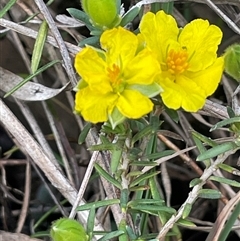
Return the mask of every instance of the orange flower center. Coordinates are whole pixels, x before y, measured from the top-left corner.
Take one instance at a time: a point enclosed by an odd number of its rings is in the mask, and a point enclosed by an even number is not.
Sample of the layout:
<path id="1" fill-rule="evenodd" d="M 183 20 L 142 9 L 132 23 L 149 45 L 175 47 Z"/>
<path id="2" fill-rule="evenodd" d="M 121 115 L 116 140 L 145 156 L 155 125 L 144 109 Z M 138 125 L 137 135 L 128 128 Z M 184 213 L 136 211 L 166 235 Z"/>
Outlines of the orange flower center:
<path id="1" fill-rule="evenodd" d="M 109 67 L 107 68 L 108 76 L 110 80 L 110 82 L 114 92 L 121 92 L 122 90 L 122 80 L 120 76 L 121 72 L 121 71 L 118 65 L 114 64 L 113 64 L 111 68 Z"/>
<path id="2" fill-rule="evenodd" d="M 186 50 L 184 49 L 177 51 L 171 49 L 168 54 L 166 62 L 167 62 L 168 71 L 172 74 L 176 75 L 179 74 L 183 73 L 188 68 L 189 64 L 187 61 L 188 59 L 188 54 Z"/>

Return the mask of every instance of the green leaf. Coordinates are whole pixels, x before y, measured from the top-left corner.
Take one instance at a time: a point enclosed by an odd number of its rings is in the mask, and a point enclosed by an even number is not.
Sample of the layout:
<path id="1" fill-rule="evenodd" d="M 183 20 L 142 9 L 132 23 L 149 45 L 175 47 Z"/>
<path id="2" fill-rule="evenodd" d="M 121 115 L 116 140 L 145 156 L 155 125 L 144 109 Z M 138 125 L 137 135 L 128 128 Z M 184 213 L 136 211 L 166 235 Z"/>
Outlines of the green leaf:
<path id="1" fill-rule="evenodd" d="M 124 210 L 126 210 L 127 205 L 129 196 L 129 192 L 128 189 L 124 189 L 121 191 L 120 204 L 121 208 Z"/>
<path id="2" fill-rule="evenodd" d="M 53 224 L 50 231 L 51 239 L 52 237 L 53 241 L 66 241 L 64 240 L 73 241 L 79 240 L 84 241 L 88 241 L 88 236 L 84 228 L 80 223 L 75 220 L 67 218 L 61 218 L 53 223 Z"/>
<path id="3" fill-rule="evenodd" d="M 161 205 L 165 204 L 165 201 L 164 200 L 152 199 L 138 199 L 130 201 L 129 200 L 128 205 L 129 207 L 139 205 L 146 204 L 157 205 Z"/>
<path id="4" fill-rule="evenodd" d="M 78 144 L 80 145 L 84 143 L 89 132 L 91 128 L 92 124 L 88 122 L 83 128 L 79 136 L 78 140 Z"/>
<path id="5" fill-rule="evenodd" d="M 227 238 L 229 234 L 232 230 L 232 228 L 234 225 L 234 224 L 238 218 L 240 214 L 240 202 L 238 202 L 238 203 L 231 214 L 230 218 L 228 220 L 222 230 L 218 241 L 225 241 Z"/>
<path id="6" fill-rule="evenodd" d="M 198 197 L 202 198 L 211 199 L 217 199 L 221 198 L 221 192 L 217 190 L 207 189 L 203 189 L 199 191 L 198 196 Z"/>
<path id="7" fill-rule="evenodd" d="M 60 61 L 58 60 L 54 60 L 38 69 L 35 73 L 30 75 L 26 78 L 20 82 L 20 83 L 7 93 L 5 94 L 4 98 L 5 98 L 12 94 L 20 88 L 26 83 L 36 76 L 52 66 L 58 63 L 60 63 Z"/>
<path id="8" fill-rule="evenodd" d="M 210 131 L 213 131 L 224 126 L 235 123 L 239 123 L 240 122 L 240 118 L 238 115 L 237 117 L 229 118 L 231 119 L 226 119 L 222 121 L 219 122 L 210 129 Z"/>
<path id="9" fill-rule="evenodd" d="M 176 110 L 170 109 L 165 106 L 165 111 L 170 118 L 176 123 L 178 123 L 179 119 L 179 118 L 178 114 Z"/>
<path id="10" fill-rule="evenodd" d="M 0 12 L 0 18 L 2 18 L 7 12 L 16 2 L 18 0 L 9 0 L 7 4 L 6 3 L 5 7 L 2 8 Z"/>
<path id="11" fill-rule="evenodd" d="M 35 73 L 37 70 L 38 69 L 42 54 L 45 42 L 47 37 L 48 31 L 48 25 L 46 21 L 44 20 L 41 25 L 39 29 L 38 33 L 34 46 L 31 62 L 31 67 L 32 73 Z"/>
<path id="12" fill-rule="evenodd" d="M 154 171 L 156 172 L 145 173 L 140 176 L 136 178 L 130 183 L 129 187 L 133 187 L 137 185 L 141 182 L 150 178 L 151 177 L 158 175 L 160 172 L 161 171 Z"/>
<path id="13" fill-rule="evenodd" d="M 89 20 L 89 16 L 84 12 L 80 10 L 73 8 L 68 8 L 66 9 L 71 16 L 76 19 L 81 21 L 82 22 L 86 23 L 87 25 L 91 25 L 90 21 Z"/>
<path id="14" fill-rule="evenodd" d="M 187 202 L 185 206 L 184 207 L 183 214 L 182 215 L 183 220 L 184 219 L 188 217 L 192 209 L 192 204 L 188 203 Z"/>
<path id="15" fill-rule="evenodd" d="M 192 227 L 196 227 L 196 225 L 192 222 L 188 220 L 184 219 L 179 219 L 177 222 L 177 224 L 184 227 L 189 227 L 187 228 Z"/>
<path id="16" fill-rule="evenodd" d="M 203 181 L 199 178 L 195 178 L 192 180 L 191 181 L 189 185 L 190 189 L 191 188 L 201 183 Z"/>
<path id="17" fill-rule="evenodd" d="M 116 230 L 118 231 L 114 231 L 109 233 L 105 235 L 101 238 L 97 241 L 107 241 L 120 236 L 120 235 L 124 234 L 124 231 L 122 230 Z"/>
<path id="18" fill-rule="evenodd" d="M 158 163 L 149 161 L 133 161 L 135 162 L 131 162 L 130 165 L 133 166 L 158 166 Z"/>
<path id="19" fill-rule="evenodd" d="M 97 164 L 95 164 L 96 171 L 98 172 L 100 176 L 104 177 L 104 178 L 115 186 L 120 189 L 122 189 L 122 187 L 120 183 L 109 174 L 104 170 Z"/>
<path id="20" fill-rule="evenodd" d="M 109 121 L 112 127 L 112 129 L 115 129 L 119 124 L 124 122 L 125 118 L 126 119 L 118 109 L 119 108 L 115 107 L 112 112 L 110 116 L 109 114 Z"/>
<path id="21" fill-rule="evenodd" d="M 218 167 L 226 171 L 227 172 L 231 173 L 231 174 L 240 176 L 240 170 L 237 169 L 231 166 L 224 164 L 219 164 Z"/>
<path id="22" fill-rule="evenodd" d="M 136 6 L 132 8 L 125 14 L 124 15 L 120 23 L 120 26 L 124 27 L 125 26 L 129 23 L 133 21 L 135 17 L 139 14 L 141 8 L 137 6 Z"/>
<path id="23" fill-rule="evenodd" d="M 78 45 L 80 47 L 85 47 L 85 45 L 89 45 L 94 46 L 98 44 L 100 39 L 100 37 L 98 36 L 92 36 L 94 37 L 89 37 L 80 41 Z"/>
<path id="24" fill-rule="evenodd" d="M 212 148 L 201 154 L 197 157 L 197 161 L 201 161 L 211 158 L 215 157 L 228 151 L 235 149 L 238 146 L 233 142 L 227 142 L 222 144 L 221 144 Z"/>
<path id="25" fill-rule="evenodd" d="M 229 117 L 232 118 L 236 116 L 233 110 L 230 106 L 227 106 L 227 112 Z"/>
<path id="26" fill-rule="evenodd" d="M 211 175 L 210 180 L 219 182 L 220 183 L 228 184 L 229 185 L 240 188 L 240 183 L 234 180 L 232 180 L 222 177 L 212 176 Z"/>
<path id="27" fill-rule="evenodd" d="M 120 200 L 118 199 L 111 199 L 109 200 L 105 200 L 89 203 L 79 206 L 75 209 L 78 211 L 82 211 L 91 209 L 92 207 L 97 208 L 105 206 L 113 205 L 114 204 L 119 204 L 120 202 Z"/>
<path id="28" fill-rule="evenodd" d="M 195 137 L 200 140 L 204 143 L 208 144 L 208 145 L 213 147 L 218 145 L 217 143 L 210 138 L 203 135 L 195 131 L 192 131 L 193 138 L 194 137 Z M 202 146 L 200 147 L 198 147 L 200 152 L 202 153 L 201 150 L 202 150 Z"/>
<path id="29" fill-rule="evenodd" d="M 93 151 L 99 151 L 110 150 L 114 150 L 115 146 L 115 144 L 111 143 L 104 143 L 95 145 L 89 147 L 88 150 Z"/>
<path id="30" fill-rule="evenodd" d="M 199 138 L 194 135 L 193 134 L 193 139 L 201 155 L 202 154 L 206 152 L 206 149 L 202 142 L 199 140 Z M 208 167 L 211 165 L 211 160 L 209 159 L 207 159 L 203 161 L 207 168 Z"/>
<path id="31" fill-rule="evenodd" d="M 147 85 L 139 85 L 135 84 L 128 86 L 127 85 L 127 89 L 136 90 L 143 94 L 144 95 L 150 98 L 151 98 L 157 95 L 161 92 L 163 92 L 163 90 L 158 84 L 154 82 L 153 84 Z"/>
<path id="32" fill-rule="evenodd" d="M 147 126 L 146 126 L 135 135 L 133 136 L 131 146 L 133 146 L 135 142 L 136 142 L 143 138 L 144 137 L 151 135 L 155 133 L 155 131 L 151 125 Z"/>
<path id="33" fill-rule="evenodd" d="M 153 160 L 157 159 L 171 155 L 175 153 L 175 151 L 171 150 L 166 150 L 164 151 L 159 152 L 155 153 L 152 153 L 144 156 L 140 158 L 140 159 L 144 161 L 145 160 Z M 152 163 L 151 161 L 150 163 Z"/>
<path id="34" fill-rule="evenodd" d="M 152 214 L 152 213 L 156 215 L 157 214 L 158 216 L 158 212 L 166 212 L 171 214 L 175 214 L 176 212 L 176 210 L 170 207 L 157 205 L 153 205 L 141 204 L 142 205 L 137 205 L 131 206 L 131 209 L 135 210 L 144 211 L 150 211 L 148 212 Z"/>
<path id="35" fill-rule="evenodd" d="M 87 221 L 87 232 L 89 235 L 89 240 L 92 240 L 92 237 L 95 224 L 96 209 L 95 205 L 93 205 L 90 210 Z"/>
<path id="36" fill-rule="evenodd" d="M 122 159 L 122 154 L 123 150 L 117 147 L 115 148 L 110 152 L 112 153 L 110 166 L 111 172 L 112 173 L 116 173 L 116 172 L 119 167 L 120 160 Z"/>

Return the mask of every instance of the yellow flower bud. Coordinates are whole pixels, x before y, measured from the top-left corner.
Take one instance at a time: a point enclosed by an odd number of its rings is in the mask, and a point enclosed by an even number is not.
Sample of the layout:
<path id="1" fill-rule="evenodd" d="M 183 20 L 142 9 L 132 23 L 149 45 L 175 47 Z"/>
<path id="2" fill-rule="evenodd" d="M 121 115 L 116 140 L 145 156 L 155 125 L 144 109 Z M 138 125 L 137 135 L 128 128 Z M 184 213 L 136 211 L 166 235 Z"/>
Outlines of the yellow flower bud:
<path id="1" fill-rule="evenodd" d="M 240 82 L 240 44 L 234 44 L 226 49 L 224 56 L 225 64 L 225 70 L 227 74 L 228 74 L 237 81 Z"/>
<path id="2" fill-rule="evenodd" d="M 115 26 L 120 22 L 120 17 L 118 13 L 118 0 L 82 0 L 82 6 L 83 10 L 87 13 L 95 26 L 100 27 L 103 29 L 116 27 Z"/>

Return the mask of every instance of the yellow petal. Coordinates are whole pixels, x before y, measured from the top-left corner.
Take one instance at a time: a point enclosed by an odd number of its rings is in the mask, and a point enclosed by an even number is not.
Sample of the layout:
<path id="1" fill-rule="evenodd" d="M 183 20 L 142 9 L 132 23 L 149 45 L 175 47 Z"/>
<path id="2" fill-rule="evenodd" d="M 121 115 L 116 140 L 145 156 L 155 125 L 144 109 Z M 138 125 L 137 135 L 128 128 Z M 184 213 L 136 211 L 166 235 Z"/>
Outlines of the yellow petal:
<path id="1" fill-rule="evenodd" d="M 221 29 L 214 25 L 209 25 L 209 22 L 206 20 L 198 19 L 194 20 L 185 26 L 181 32 L 179 38 L 179 42 L 181 46 L 186 47 L 189 55 L 190 60 L 190 64 L 188 69 L 191 71 L 198 71 L 206 68 L 212 64 L 215 60 L 217 56 L 216 52 L 221 41 L 222 35 Z"/>
<path id="2" fill-rule="evenodd" d="M 75 65 L 74 63 L 75 68 L 79 74 L 88 84 L 91 89 L 104 94 L 105 93 L 112 91 L 112 88 L 109 82 L 108 75 L 107 77 L 106 70 L 106 64 L 103 59 L 99 56 L 96 50 L 90 47 L 86 47 L 76 55 L 75 61 Z"/>
<path id="3" fill-rule="evenodd" d="M 102 35 L 100 40 L 102 48 L 106 50 L 107 54 L 107 59 L 108 65 L 117 64 L 122 67 L 122 64 L 124 68 L 128 63 L 135 55 L 136 51 L 138 47 L 138 39 L 136 35 L 135 35 L 131 32 L 121 27 L 117 28 L 115 28 L 110 30 L 106 30 Z"/>
<path id="4" fill-rule="evenodd" d="M 158 61 L 161 63 L 166 59 L 167 49 L 169 42 L 176 41 L 177 41 L 177 37 L 179 32 L 176 21 L 175 20 L 171 15 L 167 15 L 164 11 L 159 11 L 156 15 L 150 12 L 144 15 L 140 23 L 140 32 L 145 40 L 148 47 L 153 51 L 157 53 L 158 57 Z"/>
<path id="5" fill-rule="evenodd" d="M 211 95 L 216 90 L 221 79 L 224 67 L 224 61 L 223 57 L 219 57 L 213 64 L 214 65 L 209 66 L 208 68 L 198 72 L 192 73 L 188 73 L 188 77 L 194 81 L 202 90 L 205 94 L 207 96 Z"/>
<path id="6" fill-rule="evenodd" d="M 148 98 L 141 94 L 137 91 L 133 90 L 124 90 L 124 92 L 120 95 L 118 100 L 116 106 L 121 113 L 125 116 L 129 118 L 137 119 L 147 114 L 152 110 L 153 106 L 152 102 Z"/>
<path id="7" fill-rule="evenodd" d="M 87 88 L 82 89 L 76 93 L 75 100 L 75 111 L 81 114 L 85 120 L 94 123 L 103 122 L 107 121 L 108 117 L 108 113 L 112 111 L 115 103 L 118 96 L 111 93 L 104 94 L 98 93 L 94 91 L 91 91 L 89 87 L 85 87 Z"/>
<path id="8" fill-rule="evenodd" d="M 195 112 L 200 109 L 204 105 L 206 97 L 200 88 L 194 82 L 189 79 L 185 77 L 181 76 L 182 77 L 175 82 L 167 78 L 163 80 L 159 81 L 163 89 L 163 92 L 161 93 L 162 99 L 165 105 L 169 108 L 175 109 L 176 110 L 182 107 L 185 110 L 191 112 Z"/>
<path id="9" fill-rule="evenodd" d="M 124 77 L 127 81 L 126 82 L 131 85 L 131 84 L 135 84 L 148 85 L 153 83 L 154 82 L 154 78 L 160 71 L 160 66 L 158 62 L 154 56 L 149 50 L 145 49 L 140 52 L 139 52 L 137 56 L 130 61 L 127 67 L 123 70 L 124 72 Z"/>

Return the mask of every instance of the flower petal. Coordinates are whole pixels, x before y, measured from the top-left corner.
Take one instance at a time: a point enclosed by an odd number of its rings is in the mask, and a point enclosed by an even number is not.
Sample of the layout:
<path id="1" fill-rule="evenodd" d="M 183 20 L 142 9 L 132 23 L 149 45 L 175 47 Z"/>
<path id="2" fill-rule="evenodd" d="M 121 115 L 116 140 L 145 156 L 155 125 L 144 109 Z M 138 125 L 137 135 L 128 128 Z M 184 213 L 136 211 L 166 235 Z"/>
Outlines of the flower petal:
<path id="1" fill-rule="evenodd" d="M 212 95 L 215 90 L 216 90 L 221 79 L 222 74 L 224 67 L 224 61 L 223 57 L 219 57 L 213 64 L 206 69 L 195 73 L 188 73 L 188 78 L 192 79 L 202 90 L 206 96 Z"/>
<path id="2" fill-rule="evenodd" d="M 108 114 L 113 110 L 114 106 L 115 103 L 118 96 L 111 93 L 103 94 L 101 94 L 91 90 L 89 87 L 85 87 L 87 88 L 82 89 L 76 93 L 75 100 L 75 111 L 81 114 L 86 121 L 89 121 L 93 123 L 103 122 L 107 121 L 108 117 Z"/>
<path id="3" fill-rule="evenodd" d="M 167 78 L 163 81 L 160 82 L 161 85 L 164 91 L 161 93 L 162 99 L 165 105 L 169 108 L 177 110 L 178 109 L 182 107 L 185 110 L 191 112 L 195 112 L 200 109 L 204 105 L 206 97 L 202 92 L 201 88 L 198 87 L 196 83 L 195 83 L 190 79 L 186 78 L 188 77 L 181 76 L 177 81 L 178 82 L 175 82 Z"/>
<path id="4" fill-rule="evenodd" d="M 133 90 L 124 90 L 124 92 L 120 95 L 118 100 L 116 106 L 123 115 L 129 118 L 137 119 L 143 116 L 151 111 L 153 107 L 153 103 L 146 97 L 137 91 Z"/>
<path id="5" fill-rule="evenodd" d="M 117 28 L 105 31 L 102 35 L 100 39 L 101 44 L 102 48 L 106 50 L 107 54 L 107 61 L 109 65 L 115 64 L 119 64 L 119 66 L 123 67 L 127 66 L 129 61 L 135 56 L 137 48 L 138 48 L 138 39 L 136 35 L 135 35 L 131 32 L 121 27 Z"/>
<path id="6" fill-rule="evenodd" d="M 192 21 L 185 26 L 181 32 L 178 40 L 181 45 L 187 49 L 190 59 L 190 65 L 188 69 L 191 71 L 198 71 L 206 68 L 212 64 L 215 60 L 217 56 L 216 52 L 221 41 L 222 35 L 221 29 L 214 25 L 209 25 L 209 22 L 206 20 L 198 19 Z"/>
<path id="7" fill-rule="evenodd" d="M 139 52 L 137 56 L 131 60 L 124 70 L 124 79 L 126 79 L 128 84 L 135 84 L 148 85 L 153 83 L 154 81 L 155 76 L 160 72 L 160 67 L 158 62 L 150 51 L 146 49 L 145 49 L 140 52 Z"/>
<path id="8" fill-rule="evenodd" d="M 171 15 L 167 15 L 164 11 L 160 11 L 156 13 L 156 15 L 150 12 L 144 15 L 140 23 L 140 32 L 145 40 L 148 47 L 157 54 L 159 63 L 163 63 L 161 62 L 166 59 L 167 49 L 168 44 L 169 46 L 169 42 L 176 41 L 177 41 L 177 37 L 179 32 L 176 21 L 175 20 Z"/>
<path id="9" fill-rule="evenodd" d="M 105 93 L 112 91 L 112 88 L 109 82 L 106 72 L 106 64 L 103 59 L 99 56 L 96 50 L 90 47 L 86 47 L 76 55 L 75 62 L 75 67 L 80 76 L 84 79 L 85 82 L 87 82 L 91 90 L 95 90 L 96 91 L 104 94 Z"/>

